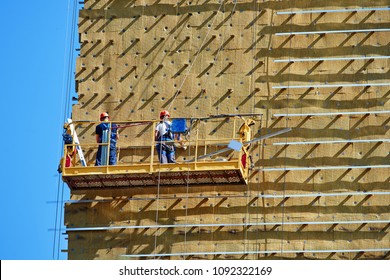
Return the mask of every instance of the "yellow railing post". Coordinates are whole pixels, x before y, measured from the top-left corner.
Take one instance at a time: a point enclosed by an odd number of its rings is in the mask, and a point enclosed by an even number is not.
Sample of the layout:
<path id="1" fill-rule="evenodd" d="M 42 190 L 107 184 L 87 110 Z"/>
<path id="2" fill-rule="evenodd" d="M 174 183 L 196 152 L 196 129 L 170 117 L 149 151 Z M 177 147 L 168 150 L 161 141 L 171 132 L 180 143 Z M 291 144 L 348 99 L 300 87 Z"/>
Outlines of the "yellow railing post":
<path id="1" fill-rule="evenodd" d="M 234 118 L 233 121 L 233 128 L 232 135 L 233 133 L 232 138 L 233 140 L 235 138 L 236 124 L 236 118 Z"/>
<path id="2" fill-rule="evenodd" d="M 197 129 L 196 132 L 195 147 L 195 154 L 194 169 L 196 170 L 197 163 L 198 151 L 198 135 L 199 129 Z"/>
<path id="3" fill-rule="evenodd" d="M 61 166 L 63 175 L 65 172 L 66 165 L 67 149 L 67 144 L 65 144 L 64 147 L 64 153 L 63 157 L 61 161 L 62 161 Z"/>
<path id="4" fill-rule="evenodd" d="M 150 175 L 154 170 L 153 165 L 153 160 L 155 144 L 154 133 L 154 123 L 153 121 L 151 132 L 151 147 L 150 162 L 149 171 Z"/>

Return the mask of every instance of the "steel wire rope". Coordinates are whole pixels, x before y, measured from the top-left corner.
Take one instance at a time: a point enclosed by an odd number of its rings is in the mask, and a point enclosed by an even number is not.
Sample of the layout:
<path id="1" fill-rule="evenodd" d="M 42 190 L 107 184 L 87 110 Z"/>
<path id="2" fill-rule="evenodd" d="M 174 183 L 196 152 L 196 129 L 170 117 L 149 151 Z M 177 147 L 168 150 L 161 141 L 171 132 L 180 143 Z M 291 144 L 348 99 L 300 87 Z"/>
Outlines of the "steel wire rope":
<path id="1" fill-rule="evenodd" d="M 188 69 L 184 78 L 179 87 L 179 88 L 174 95 L 172 99 L 172 100 L 167 108 L 167 110 L 171 110 L 170 109 L 178 95 L 180 93 L 183 86 L 192 69 L 192 68 L 196 61 L 200 53 L 200 51 L 205 43 L 210 33 L 215 21 L 217 17 L 218 16 L 215 16 L 204 39 L 201 44 L 196 54 L 194 59 L 188 68 Z M 219 0 L 221 3 L 218 8 L 217 13 L 220 12 L 221 8 L 224 3 L 224 1 L 223 0 Z"/>
<path id="2" fill-rule="evenodd" d="M 224 39 L 226 34 L 226 30 L 224 30 L 221 41 L 221 43 L 213 60 L 216 62 L 217 60 L 218 62 L 218 56 L 221 51 L 223 48 Z M 234 5 L 230 14 L 230 22 L 232 25 L 233 19 L 233 15 L 234 15 L 238 0 L 233 0 L 234 4 Z M 210 77 L 211 76 L 207 76 L 205 84 L 206 83 L 207 85 L 207 82 Z M 217 107 L 219 111 L 219 106 L 217 106 Z M 218 105 L 220 104 L 218 100 Z M 220 3 L 223 4 L 224 4 L 224 2 Z M 216 18 L 215 16 L 214 21 Z M 210 25 L 213 26 L 213 24 Z M 210 28 L 211 30 L 211 27 Z"/>
<path id="3" fill-rule="evenodd" d="M 221 42 L 216 54 L 213 59 L 216 63 L 218 61 L 218 57 L 220 53 L 223 48 L 224 40 L 226 34 L 226 30 L 224 30 L 221 40 Z M 234 22 L 233 21 L 233 17 L 237 3 L 238 0 L 233 0 L 234 4 L 234 5 L 230 14 L 230 23 Z M 217 16 L 216 15 L 213 22 L 211 25 L 210 30 L 213 25 L 215 20 L 216 20 Z M 207 76 L 205 84 L 207 84 L 207 82 L 210 77 L 211 76 Z M 214 208 L 213 206 L 213 216 L 215 215 Z M 222 0 L 221 5 L 225 4 L 224 3 Z M 220 104 L 218 100 L 218 102 L 217 104 L 218 106 Z M 218 108 L 219 111 L 219 106 L 216 107 Z M 218 113 L 218 111 L 217 110 L 217 115 Z M 221 9 L 221 6 L 220 7 Z"/>
<path id="4" fill-rule="evenodd" d="M 159 204 L 160 188 L 161 170 L 161 163 L 159 159 L 159 163 L 158 166 L 159 168 L 157 185 L 156 204 L 156 211 L 155 220 L 155 224 L 158 225 L 159 211 Z M 157 240 L 157 234 L 159 230 L 158 228 L 157 228 L 154 234 L 155 234 L 154 237 L 154 259 L 156 259 Z M 158 151 L 160 156 L 159 158 L 163 155 L 161 154 L 162 150 L 162 146 L 160 143 L 159 147 L 159 151 Z M 153 155 L 151 155 L 151 161 L 153 161 Z M 154 145 L 154 143 L 151 144 Z M 152 132 L 153 134 L 153 131 Z"/>
<path id="5" fill-rule="evenodd" d="M 226 33 L 226 28 L 222 34 L 222 36 L 220 45 L 217 50 L 217 52 L 214 57 L 213 61 L 216 63 L 218 61 L 218 57 L 223 48 L 224 41 Z M 230 14 L 230 22 L 232 25 L 233 19 L 233 15 L 234 15 L 238 0 L 233 0 L 234 4 L 234 5 Z M 218 113 L 219 109 L 219 105 L 220 103 L 218 99 L 217 108 L 217 115 Z M 207 76 L 205 84 L 207 84 L 208 79 L 209 81 L 210 76 Z M 215 215 L 214 208 L 213 209 L 213 215 Z M 220 4 L 224 4 L 224 2 L 223 2 Z M 214 24 L 210 25 L 213 26 L 213 25 Z M 216 16 L 215 19 L 217 18 Z"/>
<path id="6" fill-rule="evenodd" d="M 158 174 L 157 178 L 158 178 L 157 188 L 156 201 L 156 207 L 155 224 L 158 225 L 159 211 L 160 182 L 161 178 L 161 161 L 160 159 L 162 155 L 162 142 L 160 139 L 160 143 L 158 146 L 159 150 L 157 151 L 158 155 L 158 162 L 159 160 L 158 167 L 159 167 Z M 159 230 L 158 228 L 155 232 L 154 239 L 154 255 L 153 259 L 157 259 L 156 258 L 157 252 L 156 254 L 157 246 L 157 233 Z M 176 10 L 177 8 L 176 14 L 178 14 L 179 6 L 177 6 Z M 153 155 L 151 155 L 151 161 L 153 161 Z M 155 145 L 154 141 L 151 145 Z M 170 108 L 170 106 L 169 106 L 167 110 L 171 109 Z M 152 133 L 156 133 L 153 131 L 152 129 Z M 173 104 L 173 99 L 172 102 Z"/>
<path id="7" fill-rule="evenodd" d="M 181 90 L 191 70 L 197 59 L 204 44 L 210 33 L 215 21 L 217 17 L 218 16 L 215 16 L 207 33 L 199 49 L 195 55 L 195 57 L 187 71 L 181 84 L 179 88 L 176 92 L 172 100 L 167 108 L 167 110 L 171 110 L 170 109 Z M 158 218 L 158 205 L 160 190 L 160 188 L 161 168 L 159 168 L 158 177 L 157 196 L 156 209 L 157 207 L 156 214 L 156 220 L 155 222 L 157 226 Z M 189 180 L 189 169 L 187 172 L 187 184 L 186 191 L 187 195 L 186 195 L 188 198 Z M 157 234 L 155 236 L 154 245 L 154 249 L 156 252 L 157 244 Z M 222 0 L 221 3 L 218 9 L 217 13 L 217 15 L 220 10 L 224 2 Z M 187 206 L 186 209 L 186 218 L 187 220 L 188 211 Z M 186 247 L 186 229 L 185 231 L 185 249 Z M 160 145 L 160 156 L 161 154 L 161 146 L 163 145 Z M 159 163 L 159 167 L 161 167 L 161 163 Z M 190 147 L 188 151 L 190 154 Z M 187 202 L 188 204 L 188 200 L 187 198 Z"/>
<path id="8" fill-rule="evenodd" d="M 185 209 L 185 224 L 187 225 L 188 223 L 188 208 L 189 192 L 189 188 L 190 172 L 189 167 L 190 163 L 187 163 L 187 173 L 186 192 L 186 203 L 187 205 Z M 184 251 L 186 254 L 187 250 L 187 226 L 184 227 Z M 191 129 L 191 124 L 188 131 L 189 137 L 188 142 L 191 143 L 191 134 L 192 136 Z M 191 153 L 191 145 L 188 145 L 188 157 L 190 157 Z"/>
<path id="9" fill-rule="evenodd" d="M 67 86 L 67 102 L 66 106 L 67 110 L 66 115 L 69 116 L 70 114 L 70 100 L 71 102 L 70 95 L 70 90 L 72 82 L 72 76 L 74 65 L 74 54 L 75 40 L 77 16 L 77 0 L 74 0 L 73 7 L 73 12 L 72 17 L 70 42 L 69 51 L 68 75 Z M 65 186 L 63 182 L 62 187 L 61 201 L 63 201 L 64 200 L 64 196 Z M 59 238 L 58 237 L 59 243 L 57 255 L 59 259 L 60 246 L 61 244 L 61 239 Z M 61 207 L 60 218 L 64 217 L 63 210 L 64 212 L 64 207 Z M 60 235 L 60 230 L 59 233 Z"/>
<path id="10" fill-rule="evenodd" d="M 103 20 L 103 24 L 100 29 L 102 31 L 100 32 L 105 32 L 104 27 L 106 26 L 107 22 L 107 15 L 110 3 L 108 3 L 103 5 L 104 15 Z M 101 111 L 102 113 L 102 108 L 103 102 L 100 101 L 97 108 L 99 109 L 98 113 L 99 115 Z M 109 156 L 110 150 L 109 145 L 108 143 L 107 150 L 107 156 L 106 154 L 107 161 L 109 160 Z M 108 133 L 108 141 L 109 141 L 111 137 L 110 133 Z M 102 54 L 100 50 L 99 52 L 99 56 L 102 55 L 104 56 L 103 53 Z M 110 114 L 111 114 L 111 112 L 107 112 L 109 111 L 105 109 L 104 111 Z M 91 78 L 95 81 L 97 80 L 93 77 Z M 101 49 L 105 51 L 105 47 L 104 47 Z M 111 129 L 111 122 L 109 128 L 110 126 L 109 132 Z M 101 17 L 97 19 L 98 22 Z M 103 71 L 104 73 L 104 68 Z M 95 55 L 94 56 L 95 58 Z M 95 68 L 96 70 L 96 67 Z M 95 73 L 94 74 L 95 76 Z"/>
<path id="11" fill-rule="evenodd" d="M 158 146 L 158 151 L 157 149 L 158 157 L 158 162 L 159 160 L 158 167 L 159 167 L 158 174 L 157 179 L 158 177 L 157 184 L 156 205 L 156 211 L 155 220 L 155 224 L 158 225 L 159 213 L 159 209 L 160 191 L 161 171 L 161 161 L 160 159 L 162 155 L 162 142 L 160 139 L 160 143 Z M 156 256 L 158 233 L 159 229 L 156 229 L 154 237 L 154 257 L 152 258 L 156 259 L 158 257 Z M 153 161 L 153 156 L 155 155 L 151 155 L 151 161 Z M 155 133 L 152 127 L 152 134 Z M 155 142 L 152 142 L 152 145 L 155 145 Z"/>
<path id="12" fill-rule="evenodd" d="M 160 140 L 159 150 L 157 151 L 158 155 L 159 163 L 158 165 L 159 169 L 157 179 L 158 177 L 157 184 L 156 205 L 156 209 L 155 222 L 156 226 L 158 225 L 159 211 L 160 190 L 161 169 L 161 164 L 160 157 L 162 156 L 161 151 L 162 153 L 162 147 L 161 143 L 162 141 Z M 154 240 L 154 251 L 156 251 L 157 247 L 157 231 L 160 229 L 157 229 L 155 233 Z M 151 161 L 153 161 L 153 155 L 151 155 Z M 154 255 L 154 259 L 156 259 L 156 252 Z M 154 141 L 151 145 L 155 145 Z M 153 129 L 152 132 L 153 133 L 154 133 Z"/>
<path id="13" fill-rule="evenodd" d="M 157 178 L 158 178 L 157 188 L 156 203 L 156 211 L 155 220 L 155 224 L 158 225 L 159 211 L 160 190 L 161 169 L 161 163 L 159 159 L 159 165 L 158 163 L 159 169 L 158 174 Z M 157 246 L 157 234 L 155 234 L 154 243 L 154 249 L 156 252 Z M 160 143 L 159 147 L 159 151 L 158 152 L 161 158 L 162 146 Z M 187 189 L 188 187 L 188 180 L 187 181 Z M 157 229 L 155 233 L 158 233 L 156 232 L 160 229 Z M 189 172 L 187 177 L 188 178 L 189 178 Z M 153 258 L 156 259 L 156 257 Z M 152 158 L 151 160 L 153 160 Z M 154 146 L 154 143 L 153 144 Z M 187 212 L 187 209 L 186 210 Z"/>
<path id="14" fill-rule="evenodd" d="M 225 37 L 226 34 L 226 30 L 224 30 L 220 45 L 214 58 L 214 61 L 217 62 L 218 60 L 218 56 L 221 51 L 222 51 Z M 230 15 L 230 24 L 232 24 L 233 20 L 233 16 L 235 12 L 235 10 L 237 3 L 238 0 L 233 0 L 234 4 L 233 8 Z M 217 105 L 217 113 L 216 111 L 217 115 L 219 111 L 220 100 L 219 98 Z M 211 76 L 208 76 L 207 79 L 208 81 L 208 78 Z M 215 214 L 214 212 L 213 214 Z"/>
<path id="15" fill-rule="evenodd" d="M 58 220 L 58 212 L 59 204 L 61 203 L 59 200 L 61 184 L 61 176 L 58 177 L 57 188 L 57 199 L 55 215 L 54 235 L 54 236 L 52 252 L 52 256 L 53 260 L 55 259 L 56 251 L 57 245 L 56 247 L 57 232 L 59 229 L 57 228 Z"/>
<path id="16" fill-rule="evenodd" d="M 158 165 L 159 169 L 157 179 L 157 185 L 156 204 L 156 209 L 155 222 L 156 226 L 158 225 L 159 213 L 159 207 L 160 193 L 160 189 L 161 171 L 161 164 L 160 157 L 162 156 L 161 151 L 162 153 L 162 146 L 160 143 L 159 148 L 159 151 L 157 151 L 159 154 L 159 161 Z M 157 232 L 159 231 L 158 227 L 156 231 L 155 230 L 154 243 L 154 250 L 156 253 L 157 248 Z M 154 259 L 156 259 L 156 255 L 158 254 L 154 253 Z M 150 156 L 152 157 L 151 159 L 153 162 L 153 155 Z M 161 143 L 163 141 L 158 141 Z M 151 144 L 154 145 L 154 143 Z M 154 132 L 153 130 L 152 133 Z"/>
<path id="17" fill-rule="evenodd" d="M 196 60 L 200 52 L 198 51 L 196 54 L 195 58 L 189 68 L 183 81 L 167 109 L 169 110 L 173 104 L 182 87 L 183 86 L 185 81 L 188 76 L 190 71 Z M 214 61 L 217 61 L 217 58 L 219 54 L 222 49 L 223 43 L 225 36 L 226 31 L 224 31 L 222 38 L 221 43 L 215 56 L 214 57 Z M 188 168 L 187 170 L 186 191 L 186 199 L 188 205 L 189 183 L 189 176 L 190 172 Z M 217 17 L 216 15 L 211 24 L 209 30 L 204 39 L 199 49 L 200 50 L 203 46 L 206 40 Z M 231 21 L 232 23 L 232 18 L 237 4 L 237 0 L 233 0 L 234 4 L 233 8 L 231 12 Z M 186 250 L 187 231 L 185 229 L 184 234 L 184 244 L 185 252 Z M 185 208 L 185 214 L 186 220 L 187 222 L 188 214 L 188 207 Z M 221 8 L 224 3 L 222 0 L 217 13 L 219 12 Z M 156 212 L 156 223 L 157 225 L 158 213 L 158 209 Z M 158 181 L 160 184 L 160 174 L 161 170 L 159 170 L 159 176 L 158 174 L 159 181 Z M 188 154 L 190 157 L 190 151 L 191 149 L 189 145 Z M 187 141 L 191 142 L 191 134 L 189 130 L 190 139 Z M 156 248 L 156 239 L 155 241 L 155 250 Z M 209 75 L 206 80 L 206 82 L 209 78 Z M 157 199 L 157 205 L 158 203 L 158 197 Z M 161 152 L 161 147 L 160 149 L 160 154 Z M 158 189 L 158 193 L 159 195 L 159 191 Z M 188 165 L 190 164 L 189 162 Z"/>
<path id="18" fill-rule="evenodd" d="M 218 56 L 221 51 L 223 48 L 224 41 L 226 33 L 226 30 L 224 30 L 221 40 L 221 42 L 216 54 L 214 57 L 213 61 L 216 62 L 218 61 Z M 233 8 L 230 14 L 230 22 L 232 25 L 233 17 L 235 10 L 237 3 L 238 0 L 233 0 L 234 4 Z M 217 113 L 218 115 L 220 100 L 218 100 L 217 107 Z M 205 83 L 206 85 L 207 83 L 207 82 L 210 77 L 211 76 L 207 76 Z"/>
<path id="19" fill-rule="evenodd" d="M 64 56 L 63 68 L 62 89 L 62 98 L 61 106 L 63 114 L 62 119 L 60 122 L 65 123 L 67 116 L 69 116 L 70 106 L 70 94 L 69 90 L 71 81 L 72 66 L 71 68 L 74 52 L 73 54 L 75 28 L 76 16 L 77 7 L 76 0 L 74 0 L 71 21 L 70 33 L 69 31 L 69 20 L 71 9 L 71 0 L 68 0 L 67 10 L 66 15 L 67 15 L 66 30 L 65 41 L 68 41 L 70 36 L 69 51 L 65 47 Z M 59 259 L 59 255 L 61 243 L 61 237 L 60 239 L 61 231 L 61 225 L 57 226 L 61 221 L 63 214 L 63 206 L 60 211 L 59 208 L 63 202 L 64 190 L 64 182 L 61 183 L 61 175 L 59 175 L 58 178 L 57 186 L 55 218 L 52 258 L 55 259 L 57 252 L 57 259 Z M 64 144 L 61 136 L 60 139 L 60 147 L 59 156 L 64 152 Z M 57 231 L 58 233 L 58 242 L 57 239 Z M 59 199 L 60 195 L 61 191 L 61 199 Z"/>
<path id="20" fill-rule="evenodd" d="M 159 211 L 160 190 L 161 169 L 161 163 L 159 160 L 158 184 L 157 185 L 156 207 L 156 209 L 155 224 L 158 225 Z M 186 191 L 186 195 L 185 197 L 188 205 L 188 201 L 189 195 L 188 197 L 189 183 L 189 176 L 190 172 L 188 168 L 187 173 Z M 155 235 L 154 246 L 154 251 L 156 251 L 157 247 L 157 234 Z M 187 224 L 188 211 L 188 207 L 187 206 L 185 210 L 186 224 Z M 188 140 L 189 143 L 191 142 L 191 126 L 188 132 L 190 136 Z M 159 149 L 158 153 L 159 153 L 161 157 L 162 148 L 162 145 L 159 145 Z M 189 145 L 188 148 L 188 154 L 190 157 L 191 153 L 191 146 Z M 185 241 L 184 239 L 185 247 L 185 251 L 186 249 L 186 229 L 185 232 Z M 154 259 L 156 259 L 156 255 L 155 253 Z M 156 232 L 160 229 L 157 229 L 156 231 Z M 189 162 L 188 165 L 190 164 Z"/>
<path id="21" fill-rule="evenodd" d="M 187 206 L 185 209 L 185 224 L 187 225 L 188 223 L 188 210 L 189 190 L 190 170 L 189 165 L 190 167 L 190 163 L 188 161 L 187 166 L 187 173 L 186 192 L 186 202 Z M 184 227 L 184 252 L 187 252 L 187 226 Z M 188 136 L 189 134 L 189 139 L 187 139 L 188 143 L 190 144 L 192 140 L 191 138 L 192 134 L 191 127 L 192 129 L 192 120 L 191 118 L 189 128 L 187 134 Z M 191 145 L 188 145 L 188 151 L 187 156 L 190 157 L 191 155 Z M 191 46 L 190 44 L 190 49 L 189 54 L 190 54 L 192 50 Z M 192 115 L 192 114 L 193 113 L 189 114 Z"/>
<path id="22" fill-rule="evenodd" d="M 106 153 L 105 160 L 106 158 L 106 163 L 101 163 L 104 165 L 109 165 L 110 157 L 110 147 L 112 126 L 112 122 L 109 122 L 109 126 L 107 134 L 107 141 L 102 148 L 102 151 L 105 145 L 106 149 Z M 108 25 L 107 20 L 108 22 L 108 18 L 107 15 L 110 3 L 108 1 L 103 7 L 104 11 L 103 24 L 98 30 L 105 33 L 105 29 L 104 28 Z M 102 113 L 101 107 L 102 109 L 103 102 L 100 101 L 98 107 L 99 109 L 98 114 Z M 119 146 L 120 145 L 116 145 L 117 149 L 116 150 L 116 155 L 118 156 Z M 100 51 L 98 56 L 103 55 L 104 57 L 104 54 Z M 105 109 L 104 109 L 105 113 L 112 113 Z M 103 46 L 102 50 L 106 51 L 106 50 Z M 98 147 L 101 146 L 99 142 Z M 94 76 L 92 79 L 95 80 Z M 104 74 L 104 70 L 103 68 L 103 72 Z M 118 161 L 118 157 L 116 158 Z M 99 119 L 101 122 L 100 118 Z"/>

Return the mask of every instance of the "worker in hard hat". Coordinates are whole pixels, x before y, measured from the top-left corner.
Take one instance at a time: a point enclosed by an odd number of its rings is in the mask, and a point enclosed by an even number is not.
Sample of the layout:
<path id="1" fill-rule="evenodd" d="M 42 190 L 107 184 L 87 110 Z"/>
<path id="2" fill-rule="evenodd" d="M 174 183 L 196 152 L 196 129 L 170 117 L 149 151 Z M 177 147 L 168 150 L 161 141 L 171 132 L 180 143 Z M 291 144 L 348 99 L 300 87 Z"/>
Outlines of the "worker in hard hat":
<path id="1" fill-rule="evenodd" d="M 101 123 L 96 126 L 96 140 L 99 145 L 97 154 L 96 159 L 95 166 L 107 165 L 107 160 L 109 165 L 115 165 L 117 161 L 116 148 L 117 141 L 119 138 L 118 129 L 118 125 L 109 123 L 109 116 L 107 112 L 100 113 L 100 119 Z M 107 136 L 110 134 L 110 137 Z"/>
<path id="2" fill-rule="evenodd" d="M 251 129 L 250 127 L 254 125 L 255 121 L 251 118 L 247 119 L 241 118 L 245 121 L 244 122 L 239 129 L 238 133 L 240 136 L 241 140 L 243 143 L 247 142 L 251 140 Z M 251 155 L 249 155 L 249 151 L 251 144 L 247 144 L 242 146 L 242 150 L 243 152 L 241 160 L 241 162 L 244 168 L 246 168 L 247 164 L 248 160 L 249 162 L 249 167 L 251 168 L 253 167 L 253 163 Z"/>
<path id="3" fill-rule="evenodd" d="M 66 147 L 64 156 L 63 157 L 60 162 L 59 166 L 57 170 L 60 174 L 62 172 L 64 167 L 71 167 L 75 165 L 74 160 L 75 162 L 75 158 L 74 156 L 76 151 L 75 148 L 73 139 L 69 124 L 65 123 L 63 127 L 64 127 L 64 131 L 62 135 L 65 147 Z"/>
<path id="4" fill-rule="evenodd" d="M 65 159 L 65 167 L 70 167 L 74 165 L 74 163 L 75 147 L 73 146 L 67 146 L 66 150 Z M 74 144 L 72 135 L 69 124 L 67 122 L 64 126 L 63 140 L 65 145 L 72 145 Z"/>
<path id="5" fill-rule="evenodd" d="M 170 116 L 169 112 L 166 110 L 160 111 L 160 121 L 157 125 L 155 129 L 155 134 L 156 148 L 158 156 L 160 163 L 176 163 L 175 156 L 175 150 L 174 141 L 176 137 L 172 131 L 172 124 L 169 120 Z"/>

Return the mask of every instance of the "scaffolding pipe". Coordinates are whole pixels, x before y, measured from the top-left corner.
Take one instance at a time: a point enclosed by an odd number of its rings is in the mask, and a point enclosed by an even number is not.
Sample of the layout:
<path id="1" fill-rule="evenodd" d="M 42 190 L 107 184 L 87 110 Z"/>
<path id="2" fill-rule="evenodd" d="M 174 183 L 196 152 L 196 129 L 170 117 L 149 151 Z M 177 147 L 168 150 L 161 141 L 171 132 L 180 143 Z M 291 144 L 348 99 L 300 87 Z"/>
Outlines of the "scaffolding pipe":
<path id="1" fill-rule="evenodd" d="M 348 115 L 358 115 L 377 114 L 390 114 L 390 110 L 386 110 L 382 111 L 370 111 L 350 112 L 334 112 L 314 113 L 307 113 L 295 114 L 293 113 L 277 114 L 272 115 L 275 117 L 298 117 L 317 116 L 329 116 Z"/>
<path id="2" fill-rule="evenodd" d="M 328 61 L 341 61 L 358 60 L 362 60 L 381 59 L 389 59 L 390 57 L 390 56 L 362 56 L 358 57 L 331 57 L 323 58 L 325 57 L 311 58 L 299 58 L 279 59 L 275 59 L 274 61 L 275 63 L 286 62 L 309 62 Z"/>
<path id="3" fill-rule="evenodd" d="M 320 193 L 300 194 L 296 194 L 276 195 L 261 195 L 257 197 L 262 198 L 294 198 L 313 197 L 326 197 L 347 196 L 358 196 L 362 195 L 366 196 L 379 195 L 390 195 L 390 192 L 344 192 L 340 192 L 338 193 Z"/>
<path id="4" fill-rule="evenodd" d="M 390 83 L 362 83 L 354 83 L 352 84 L 317 84 L 297 85 L 288 85 L 272 86 L 273 89 L 295 89 L 314 88 L 318 88 L 345 87 L 365 87 L 384 86 L 390 86 Z"/>
<path id="5" fill-rule="evenodd" d="M 68 232 L 91 231 L 113 230 L 132 229 L 160 229 L 165 228 L 202 227 L 244 227 L 257 226 L 292 225 L 317 225 L 352 224 L 366 224 L 370 223 L 381 224 L 385 223 L 386 224 L 390 223 L 390 220 L 356 220 L 352 221 L 329 221 L 307 222 L 309 221 L 301 222 L 262 222 L 240 223 L 235 223 L 203 224 L 175 224 L 149 225 L 127 226 L 115 226 L 93 227 L 85 227 L 60 229 Z"/>
<path id="6" fill-rule="evenodd" d="M 374 7 L 375 8 L 360 8 L 332 9 L 312 10 L 304 10 L 288 11 L 276 12 L 277 15 L 284 15 L 299 14 L 303 14 L 322 13 L 332 13 L 351 12 L 356 12 L 375 11 L 386 11 L 390 10 L 390 8 L 388 7 L 382 7 L 378 8 Z"/>
<path id="7" fill-rule="evenodd" d="M 348 253 L 371 252 L 389 252 L 390 248 L 370 248 L 366 249 L 338 249 L 316 250 L 270 250 L 248 251 L 230 251 L 208 252 L 182 252 L 176 253 L 142 254 L 125 254 L 121 255 L 122 257 L 137 258 L 142 258 L 165 257 L 182 256 L 217 255 L 242 255 L 265 254 L 287 254 L 310 253 Z"/>
<path id="8" fill-rule="evenodd" d="M 382 29 L 367 29 L 347 30 L 336 30 L 316 31 L 305 31 L 291 32 L 287 32 L 275 33 L 275 36 L 284 36 L 299 35 L 303 35 L 322 34 L 330 34 L 349 33 L 361 33 L 380 32 L 389 32 L 390 30 L 390 28 L 384 28 Z"/>
<path id="9" fill-rule="evenodd" d="M 114 199 L 76 200 L 70 200 L 63 201 L 61 202 L 71 204 L 92 203 L 109 203 L 115 201 L 145 201 L 168 200 L 193 199 L 212 199 L 225 198 L 229 199 L 238 198 L 273 198 L 296 197 L 296 198 L 303 197 L 313 197 L 324 196 L 328 197 L 339 196 L 369 195 L 390 195 L 390 192 L 339 192 L 337 193 L 318 193 L 304 194 L 268 195 L 264 195 L 250 196 L 246 195 L 214 196 L 206 196 L 172 197 L 150 198 L 149 197 L 137 198 L 122 198 Z M 55 201 L 51 201 L 48 203 L 58 203 Z"/>
<path id="10" fill-rule="evenodd" d="M 375 169 L 386 168 L 390 168 L 390 165 L 368 165 L 366 166 L 327 166 L 307 167 L 291 167 L 271 168 L 256 168 L 255 170 L 264 172 L 271 171 L 299 171 L 320 170 L 330 170 L 351 169 Z"/>

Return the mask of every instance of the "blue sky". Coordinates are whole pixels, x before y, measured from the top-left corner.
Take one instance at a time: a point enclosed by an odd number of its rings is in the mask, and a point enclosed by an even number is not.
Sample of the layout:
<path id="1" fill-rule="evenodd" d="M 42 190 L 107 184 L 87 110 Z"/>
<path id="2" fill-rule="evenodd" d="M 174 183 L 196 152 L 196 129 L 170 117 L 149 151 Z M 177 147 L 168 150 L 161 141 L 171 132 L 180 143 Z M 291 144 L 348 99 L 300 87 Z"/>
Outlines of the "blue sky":
<path id="1" fill-rule="evenodd" d="M 2 60 L 0 72 L 3 125 L 3 149 L 0 172 L 1 176 L 1 201 L 0 260 L 36 260 L 65 259 L 66 255 L 58 251 L 58 234 L 54 243 L 54 232 L 57 208 L 56 202 L 59 188 L 65 199 L 69 199 L 69 191 L 66 184 L 62 193 L 63 184 L 58 184 L 59 178 L 56 170 L 62 153 L 61 149 L 62 141 L 61 137 L 63 120 L 66 114 L 65 95 L 75 96 L 73 85 L 66 93 L 66 83 L 70 38 L 66 31 L 71 19 L 73 4 L 79 2 L 72 0 L 21 0 L 16 4 L 11 1 L 2 1 L 1 32 L 1 42 L 0 47 Z M 66 249 L 65 236 L 62 235 L 60 249 Z M 62 207 L 58 207 L 58 215 L 60 215 Z"/>

